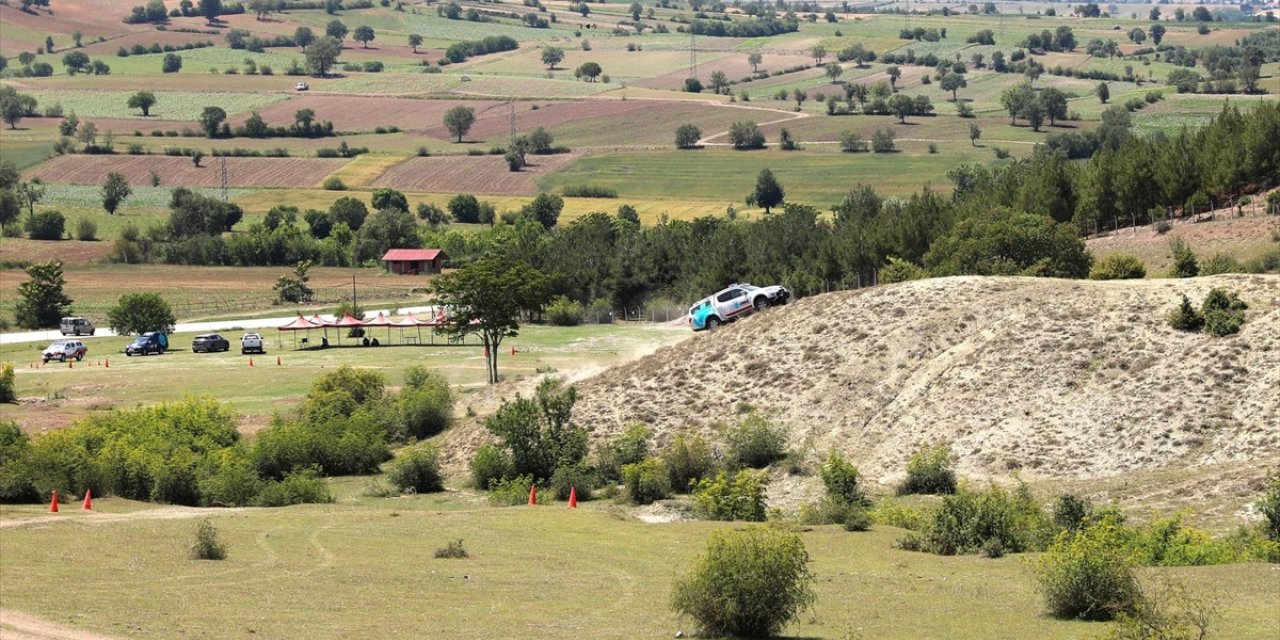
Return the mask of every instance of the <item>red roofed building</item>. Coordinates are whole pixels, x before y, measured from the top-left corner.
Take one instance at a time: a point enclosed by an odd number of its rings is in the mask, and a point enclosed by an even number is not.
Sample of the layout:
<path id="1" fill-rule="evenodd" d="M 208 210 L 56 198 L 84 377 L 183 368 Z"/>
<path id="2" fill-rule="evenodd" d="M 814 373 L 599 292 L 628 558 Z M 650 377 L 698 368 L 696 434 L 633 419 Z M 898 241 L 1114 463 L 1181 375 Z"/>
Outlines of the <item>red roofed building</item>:
<path id="1" fill-rule="evenodd" d="M 391 273 L 400 274 L 412 274 L 439 273 L 448 257 L 441 249 L 390 249 L 382 258 L 386 269 Z"/>

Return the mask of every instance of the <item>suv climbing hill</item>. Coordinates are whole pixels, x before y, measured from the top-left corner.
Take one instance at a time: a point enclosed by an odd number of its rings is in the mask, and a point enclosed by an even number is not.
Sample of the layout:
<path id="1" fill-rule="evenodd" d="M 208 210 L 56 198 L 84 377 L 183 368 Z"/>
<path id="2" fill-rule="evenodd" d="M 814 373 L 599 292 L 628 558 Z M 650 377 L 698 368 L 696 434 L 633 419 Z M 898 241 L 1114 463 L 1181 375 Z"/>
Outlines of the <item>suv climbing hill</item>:
<path id="1" fill-rule="evenodd" d="M 694 331 L 707 330 L 714 331 L 722 324 L 728 323 L 757 311 L 762 311 L 770 306 L 787 304 L 791 293 L 782 286 L 757 287 L 748 283 L 739 283 L 726 288 L 694 304 L 689 310 L 690 326 Z"/>

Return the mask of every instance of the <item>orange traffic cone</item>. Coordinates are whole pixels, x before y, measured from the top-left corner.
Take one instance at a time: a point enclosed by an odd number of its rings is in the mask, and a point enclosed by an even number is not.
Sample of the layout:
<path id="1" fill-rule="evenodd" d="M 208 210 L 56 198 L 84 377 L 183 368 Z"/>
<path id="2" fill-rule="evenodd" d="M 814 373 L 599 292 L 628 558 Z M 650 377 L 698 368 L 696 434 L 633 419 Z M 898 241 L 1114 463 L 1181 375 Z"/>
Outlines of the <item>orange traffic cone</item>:
<path id="1" fill-rule="evenodd" d="M 576 491 L 576 487 L 571 487 L 571 491 L 569 499 L 569 508 L 576 509 L 578 505 L 578 503 Z"/>
<path id="2" fill-rule="evenodd" d="M 511 356 L 515 356 L 516 354 L 516 349 L 513 345 L 511 348 Z"/>
<path id="3" fill-rule="evenodd" d="M 83 504 L 83 510 L 92 510 L 91 490 L 86 488 Z"/>
<path id="4" fill-rule="evenodd" d="M 529 506 L 536 506 L 537 502 L 537 488 L 536 484 L 531 487 L 528 503 Z"/>
<path id="5" fill-rule="evenodd" d="M 248 366 L 251 367 L 255 366 L 254 365 L 253 359 L 251 358 L 250 358 Z"/>
<path id="6" fill-rule="evenodd" d="M 67 364 L 69 369 L 73 368 L 73 361 L 68 360 Z"/>
<path id="7" fill-rule="evenodd" d="M 58 494 L 56 490 L 52 492 L 52 499 L 50 505 L 50 513 L 59 513 Z"/>
<path id="8" fill-rule="evenodd" d="M 277 366 L 281 366 L 281 357 L 279 356 L 277 356 Z"/>
<path id="9" fill-rule="evenodd" d="M 104 362 L 104 368 L 109 368 L 109 359 L 106 359 Z"/>

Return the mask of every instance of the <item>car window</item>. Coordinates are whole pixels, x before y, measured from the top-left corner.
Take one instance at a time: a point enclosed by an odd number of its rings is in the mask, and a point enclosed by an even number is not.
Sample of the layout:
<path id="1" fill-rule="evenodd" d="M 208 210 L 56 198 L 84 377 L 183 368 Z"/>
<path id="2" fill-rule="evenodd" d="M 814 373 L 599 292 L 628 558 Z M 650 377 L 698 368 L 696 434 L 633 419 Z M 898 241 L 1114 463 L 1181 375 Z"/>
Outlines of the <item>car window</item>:
<path id="1" fill-rule="evenodd" d="M 730 300 L 744 297 L 747 295 L 745 290 L 740 289 L 733 289 L 729 292 Z"/>
<path id="2" fill-rule="evenodd" d="M 726 302 L 734 298 L 734 290 L 728 290 L 717 295 L 717 301 L 722 302 Z"/>

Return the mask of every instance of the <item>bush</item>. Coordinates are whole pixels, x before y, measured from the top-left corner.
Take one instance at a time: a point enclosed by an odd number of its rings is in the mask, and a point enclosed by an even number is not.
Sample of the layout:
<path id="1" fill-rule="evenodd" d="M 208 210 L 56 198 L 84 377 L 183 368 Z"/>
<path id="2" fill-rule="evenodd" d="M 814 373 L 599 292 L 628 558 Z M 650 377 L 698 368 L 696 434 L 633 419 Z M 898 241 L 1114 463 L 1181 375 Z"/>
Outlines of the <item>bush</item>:
<path id="1" fill-rule="evenodd" d="M 82 241 L 96 241 L 97 225 L 92 221 L 86 218 L 82 218 L 77 222 L 76 233 L 76 239 Z"/>
<path id="2" fill-rule="evenodd" d="M 256 499 L 256 505 L 263 507 L 276 507 L 312 503 L 329 503 L 335 501 L 327 485 L 319 475 L 319 470 L 313 466 L 289 473 L 283 480 L 268 482 Z"/>
<path id="3" fill-rule="evenodd" d="M 556 326 L 576 326 L 582 323 L 583 317 L 582 305 L 562 295 L 554 299 L 548 306 L 546 311 L 549 324 Z"/>
<path id="4" fill-rule="evenodd" d="M 433 557 L 443 559 L 464 559 L 469 557 L 469 554 L 465 548 L 462 538 L 457 540 L 448 542 L 445 547 L 442 547 L 435 550 Z"/>
<path id="5" fill-rule="evenodd" d="M 1137 257 L 1126 254 L 1110 254 L 1095 262 L 1089 273 L 1089 278 L 1096 280 L 1136 279 L 1145 278 L 1146 274 L 1145 266 Z"/>
<path id="6" fill-rule="evenodd" d="M 157 293 L 129 293 L 121 296 L 116 305 L 107 311 L 108 326 L 119 335 L 140 334 L 155 331 L 170 333 L 176 323 L 176 319 L 169 304 Z"/>
<path id="7" fill-rule="evenodd" d="M 583 463 L 570 466 L 563 466 L 556 469 L 551 478 L 550 485 L 556 499 L 563 501 L 568 500 L 575 489 L 577 498 L 584 501 L 591 499 L 596 481 L 596 475 L 593 469 Z"/>
<path id="8" fill-rule="evenodd" d="M 709 443 L 697 436 L 680 435 L 662 456 L 668 470 L 668 476 L 672 490 L 681 493 L 689 492 L 694 481 L 707 477 L 716 467 Z"/>
<path id="9" fill-rule="evenodd" d="M 1171 276 L 1177 278 L 1189 278 L 1199 276 L 1199 265 L 1195 254 L 1182 238 L 1172 238 L 1169 243 L 1171 253 L 1173 257 L 1173 265 Z"/>
<path id="10" fill-rule="evenodd" d="M 1055 500 L 1053 510 L 1053 521 L 1056 527 L 1068 531 L 1075 531 L 1085 524 L 1092 515 L 1093 511 L 1092 503 L 1087 499 L 1081 498 L 1072 494 L 1063 494 Z"/>
<path id="11" fill-rule="evenodd" d="M 406 371 L 404 385 L 397 399 L 400 414 L 407 436 L 420 439 L 424 439 L 438 434 L 449 426 L 452 420 L 454 400 L 448 381 L 439 373 L 427 371 L 421 367 L 413 367 Z"/>
<path id="12" fill-rule="evenodd" d="M 872 150 L 876 153 L 885 153 L 894 151 L 896 148 L 894 141 L 895 137 L 894 131 L 889 128 L 878 129 L 873 135 L 872 140 Z"/>
<path id="13" fill-rule="evenodd" d="M 776 527 L 753 527 L 742 530 L 715 531 L 710 534 L 706 553 L 698 557 L 689 573 L 677 579 L 672 594 L 672 609 L 696 619 L 702 634 L 710 636 L 768 636 L 776 634 L 794 618 L 814 603 L 813 578 L 808 569 L 809 557 L 799 534 Z"/>
<path id="14" fill-rule="evenodd" d="M 1168 320 L 1170 326 L 1177 330 L 1182 331 L 1195 332 L 1200 330 L 1204 326 L 1205 320 L 1204 316 L 1193 306 L 1187 296 L 1184 293 L 1181 304 L 1169 313 Z"/>
<path id="15" fill-rule="evenodd" d="M 514 466 L 510 457 L 503 449 L 493 444 L 486 444 L 479 448 L 469 465 L 471 474 L 472 482 L 477 489 L 490 490 L 503 481 L 514 475 Z"/>
<path id="16" fill-rule="evenodd" d="M 1128 556 L 1110 543 L 1122 525 L 1113 518 L 1105 517 L 1077 533 L 1063 532 L 1035 565 L 1039 587 L 1051 616 L 1064 619 L 1109 620 L 1120 614 L 1133 613 L 1139 602 L 1140 588 Z"/>
<path id="17" fill-rule="evenodd" d="M 489 503 L 494 506 L 517 506 L 526 504 L 533 484 L 533 479 L 527 475 L 501 480 L 490 486 Z"/>
<path id="18" fill-rule="evenodd" d="M 1280 473 L 1270 478 L 1264 493 L 1257 503 L 1257 508 L 1263 517 L 1262 529 L 1266 537 L 1273 541 L 1280 542 Z"/>
<path id="19" fill-rule="evenodd" d="M 762 468 L 785 456 L 788 433 L 784 427 L 772 424 L 767 418 L 752 410 L 749 415 L 725 434 L 732 459 L 743 466 L 754 468 Z"/>
<path id="20" fill-rule="evenodd" d="M 65 217 L 58 211 L 41 211 L 27 217 L 24 223 L 24 229 L 31 240 L 62 240 L 65 230 Z"/>
<path id="21" fill-rule="evenodd" d="M 571 422 L 572 408 L 577 398 L 574 387 L 563 387 L 559 380 L 545 379 L 538 387 L 534 398 L 528 399 L 517 396 L 514 401 L 504 401 L 501 407 L 485 421 L 486 429 L 499 438 L 509 453 L 517 474 L 526 474 L 537 480 L 549 479 L 557 468 L 576 464 L 585 457 L 587 450 L 587 435 L 585 430 Z"/>
<path id="22" fill-rule="evenodd" d="M 1244 321 L 1243 315 L 1225 311 L 1215 310 L 1209 312 L 1204 315 L 1204 327 L 1206 332 L 1215 337 L 1223 337 L 1239 333 L 1241 327 Z"/>
<path id="23" fill-rule="evenodd" d="M 769 479 L 763 471 L 741 470 L 731 477 L 725 472 L 721 471 L 713 478 L 702 479 L 693 484 L 693 496 L 696 510 L 702 517 L 713 520 L 733 520 L 764 521 L 766 514 L 765 490 Z"/>
<path id="24" fill-rule="evenodd" d="M 591 198 L 618 198 L 617 190 L 611 188 L 588 185 L 571 185 L 563 188 L 563 196 L 568 197 Z"/>
<path id="25" fill-rule="evenodd" d="M 841 504 L 866 506 L 870 503 L 858 482 L 858 470 L 837 452 L 830 452 L 827 461 L 819 468 L 819 474 L 826 489 L 827 496 Z"/>
<path id="26" fill-rule="evenodd" d="M 1205 261 L 1200 270 L 1201 275 L 1214 275 L 1228 273 L 1244 273 L 1248 270 L 1231 254 L 1219 253 Z"/>
<path id="27" fill-rule="evenodd" d="M 982 493 L 964 489 L 944 498 L 940 507 L 927 521 L 921 532 L 921 550 L 943 555 L 985 552 L 998 546 L 1001 554 L 1042 549 L 1049 541 L 1051 523 L 1038 502 L 1033 499 L 1024 484 L 1013 494 L 993 484 Z"/>
<path id="28" fill-rule="evenodd" d="M 634 423 L 615 439 L 600 446 L 596 454 L 596 467 L 601 479 L 612 482 L 620 482 L 623 478 L 623 466 L 639 463 L 646 460 L 649 456 L 648 440 L 652 431 L 646 426 Z"/>
<path id="29" fill-rule="evenodd" d="M 888 257 L 888 264 L 881 269 L 878 274 L 878 281 L 883 284 L 922 279 L 927 277 L 927 270 L 911 262 L 894 257 Z"/>
<path id="30" fill-rule="evenodd" d="M 803 505 L 797 515 L 797 520 L 800 524 L 809 525 L 829 525 L 833 524 L 844 525 L 851 531 L 860 531 L 867 530 L 871 523 L 871 515 L 863 504 L 859 503 L 853 504 L 845 503 L 828 496 L 815 503 Z"/>
<path id="31" fill-rule="evenodd" d="M 41 496 L 37 493 L 32 481 L 32 475 L 28 457 L 31 447 L 30 437 L 13 421 L 0 422 L 0 502 L 6 503 L 41 502 Z M 12 366 L 5 364 L 4 368 L 11 372 Z"/>
<path id="32" fill-rule="evenodd" d="M 210 520 L 206 518 L 199 521 L 196 527 L 195 540 L 191 548 L 191 558 L 201 560 L 224 560 L 227 555 L 226 547 L 218 538 L 218 532 Z"/>
<path id="33" fill-rule="evenodd" d="M 335 176 L 331 176 L 324 181 L 323 186 L 324 190 L 337 191 L 344 191 L 348 189 L 341 179 Z"/>
<path id="34" fill-rule="evenodd" d="M 916 494 L 947 494 L 954 493 L 956 489 L 956 480 L 953 468 L 954 462 L 949 446 L 941 443 L 931 446 L 919 442 L 907 464 L 907 477 L 897 490 L 899 495 Z"/>
<path id="35" fill-rule="evenodd" d="M 1206 332 L 1216 337 L 1221 337 L 1238 333 L 1244 321 L 1243 311 L 1248 308 L 1247 304 L 1240 300 L 1237 294 L 1220 288 L 1213 288 L 1202 303 L 1202 310 Z"/>
<path id="36" fill-rule="evenodd" d="M 412 489 L 418 493 L 443 491 L 444 487 L 440 471 L 438 451 L 433 445 L 420 445 L 401 452 L 392 464 L 388 476 L 392 484 L 403 492 Z"/>
<path id="37" fill-rule="evenodd" d="M 15 371 L 13 365 L 9 363 L 4 363 L 0 368 L 0 404 L 7 403 L 15 403 L 17 398 L 15 390 Z"/>
<path id="38" fill-rule="evenodd" d="M 626 465 L 622 467 L 622 472 L 624 483 L 631 501 L 637 504 L 648 504 L 667 497 L 670 492 L 670 483 L 669 474 L 664 462 L 658 458 L 649 458 L 641 462 Z"/>

